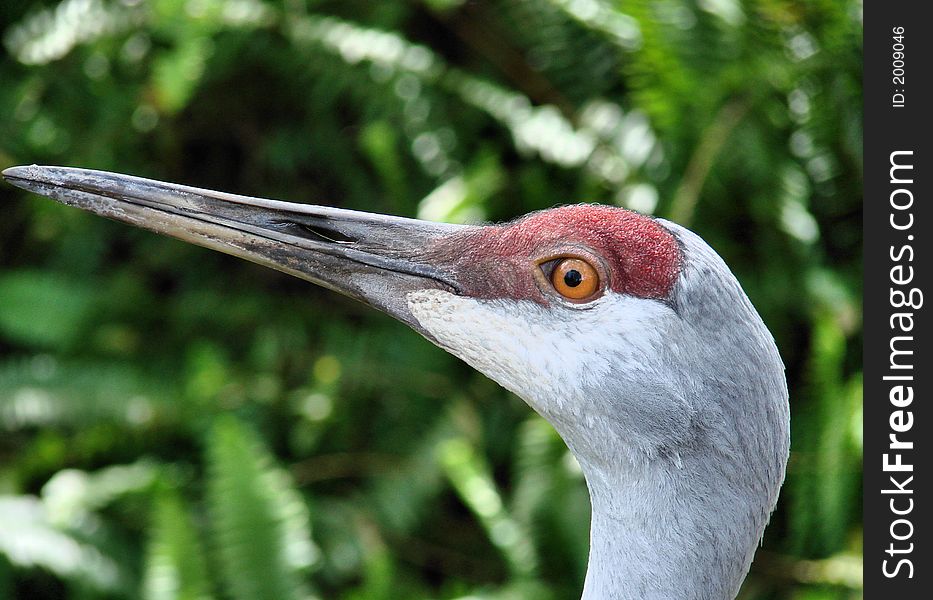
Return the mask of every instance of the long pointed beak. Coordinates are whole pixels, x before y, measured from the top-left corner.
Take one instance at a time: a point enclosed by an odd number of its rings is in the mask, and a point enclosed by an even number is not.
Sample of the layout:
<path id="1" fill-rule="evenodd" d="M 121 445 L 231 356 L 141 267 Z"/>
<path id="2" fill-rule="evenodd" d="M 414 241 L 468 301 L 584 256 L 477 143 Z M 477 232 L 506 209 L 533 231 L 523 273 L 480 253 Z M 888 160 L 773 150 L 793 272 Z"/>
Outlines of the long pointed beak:
<path id="1" fill-rule="evenodd" d="M 11 184 L 93 213 L 255 262 L 337 291 L 386 312 L 427 336 L 410 312 L 405 297 L 408 292 L 423 289 L 440 289 L 456 293 L 461 289 L 451 274 L 425 257 L 435 243 L 468 227 L 340 209 L 247 197 L 113 173 L 66 167 L 26 166 L 8 168 L 1 173 Z"/>

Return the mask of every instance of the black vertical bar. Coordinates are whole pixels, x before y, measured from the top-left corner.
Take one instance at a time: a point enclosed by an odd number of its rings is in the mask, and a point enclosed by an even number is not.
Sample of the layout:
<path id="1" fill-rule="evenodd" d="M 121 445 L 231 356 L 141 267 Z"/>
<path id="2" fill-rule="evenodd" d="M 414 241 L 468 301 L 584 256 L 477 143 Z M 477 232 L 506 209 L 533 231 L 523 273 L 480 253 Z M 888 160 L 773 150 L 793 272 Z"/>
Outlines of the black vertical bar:
<path id="1" fill-rule="evenodd" d="M 930 494 L 930 466 L 933 441 L 931 381 L 933 370 L 929 348 L 929 318 L 924 296 L 929 289 L 931 263 L 926 238 L 933 235 L 930 206 L 930 147 L 932 99 L 928 82 L 933 61 L 931 24 L 922 13 L 930 6 L 924 2 L 869 0 L 864 7 L 864 286 L 864 556 L 865 598 L 929 598 L 933 587 L 933 564 L 929 547 L 933 540 L 929 530 Z"/>

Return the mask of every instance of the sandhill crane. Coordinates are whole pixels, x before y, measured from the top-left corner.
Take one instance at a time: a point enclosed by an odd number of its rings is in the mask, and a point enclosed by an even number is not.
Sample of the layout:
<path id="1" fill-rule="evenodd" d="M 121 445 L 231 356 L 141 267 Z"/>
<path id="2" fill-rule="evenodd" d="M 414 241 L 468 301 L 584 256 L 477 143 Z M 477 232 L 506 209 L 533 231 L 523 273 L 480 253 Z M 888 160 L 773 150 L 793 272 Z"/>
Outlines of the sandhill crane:
<path id="1" fill-rule="evenodd" d="M 521 397 L 555 427 L 578 461 L 585 476 L 592 504 L 589 565 L 583 592 L 584 599 L 727 599 L 737 595 L 783 482 L 789 444 L 789 410 L 783 366 L 771 335 L 725 263 L 700 237 L 680 226 L 615 207 L 576 204 L 542 211 L 502 225 L 463 226 L 246 197 L 98 171 L 32 166 L 10 168 L 2 173 L 12 184 L 94 213 L 254 261 L 340 292 L 384 311 Z"/>

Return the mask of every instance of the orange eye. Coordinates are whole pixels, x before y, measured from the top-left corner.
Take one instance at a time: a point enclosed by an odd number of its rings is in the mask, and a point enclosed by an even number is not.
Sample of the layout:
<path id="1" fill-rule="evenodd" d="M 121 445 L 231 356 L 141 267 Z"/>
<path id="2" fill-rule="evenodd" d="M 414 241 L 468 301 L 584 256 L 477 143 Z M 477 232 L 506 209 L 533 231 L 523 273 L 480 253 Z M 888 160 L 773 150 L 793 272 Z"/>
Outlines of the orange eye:
<path id="1" fill-rule="evenodd" d="M 581 300 L 592 296 L 599 288 L 599 275 L 595 268 L 585 261 L 577 258 L 566 258 L 559 261 L 555 266 L 551 276 L 551 282 L 556 291 L 566 298 L 573 300 Z"/>

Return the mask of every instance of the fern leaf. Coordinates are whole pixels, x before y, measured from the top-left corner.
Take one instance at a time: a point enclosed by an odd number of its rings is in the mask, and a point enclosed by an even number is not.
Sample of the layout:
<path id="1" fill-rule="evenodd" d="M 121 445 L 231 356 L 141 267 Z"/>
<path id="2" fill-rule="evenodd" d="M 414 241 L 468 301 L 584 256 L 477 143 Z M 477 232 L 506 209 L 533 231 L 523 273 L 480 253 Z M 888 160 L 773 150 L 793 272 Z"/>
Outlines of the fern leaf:
<path id="1" fill-rule="evenodd" d="M 151 528 L 151 535 L 147 551 L 144 579 L 142 588 L 144 600 L 208 600 L 212 597 L 203 552 L 182 500 L 174 492 L 165 492 L 156 499 Z"/>
<path id="2" fill-rule="evenodd" d="M 254 434 L 232 418 L 222 418 L 212 429 L 208 447 L 208 502 L 214 538 L 223 583 L 230 596 L 238 600 L 284 600 L 306 598 L 309 594 L 303 575 L 315 560 L 317 551 L 310 538 L 309 515 L 305 504 L 293 487 L 286 473 L 274 464 L 272 458 Z"/>

